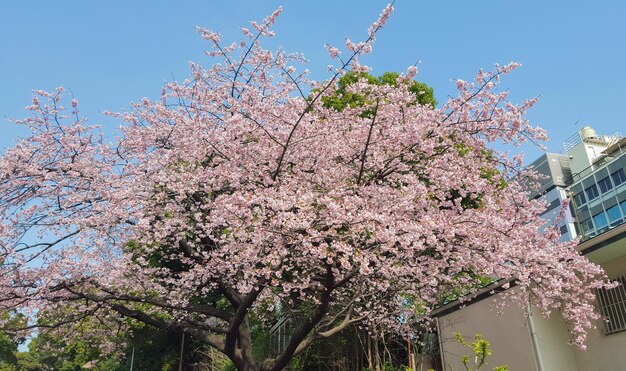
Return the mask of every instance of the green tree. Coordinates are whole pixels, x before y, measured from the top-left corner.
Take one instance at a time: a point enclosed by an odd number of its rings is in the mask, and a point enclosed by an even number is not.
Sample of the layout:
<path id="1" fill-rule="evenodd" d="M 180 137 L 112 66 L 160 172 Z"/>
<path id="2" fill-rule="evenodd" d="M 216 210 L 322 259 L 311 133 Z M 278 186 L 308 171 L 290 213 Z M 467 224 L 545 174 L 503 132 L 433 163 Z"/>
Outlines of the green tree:
<path id="1" fill-rule="evenodd" d="M 166 330 L 153 328 L 142 324 L 133 323 L 128 331 L 123 334 L 107 339 L 90 338 L 89 341 L 74 339 L 66 340 L 63 335 L 53 332 L 43 332 L 34 337 L 29 344 L 28 351 L 16 353 L 16 368 L 10 368 L 6 370 L 35 371 L 46 370 L 75 371 L 82 370 L 85 364 L 90 363 L 98 370 L 114 371 L 119 370 L 128 370 L 131 362 L 131 355 L 134 351 L 134 364 L 137 369 L 170 371 L 178 369 L 180 357 L 181 335 Z M 185 343 L 184 364 L 188 365 L 194 362 L 194 350 L 200 346 L 188 338 Z M 116 341 L 126 344 L 112 354 L 103 353 L 102 349 L 104 342 Z"/>
<path id="2" fill-rule="evenodd" d="M 332 108 L 338 111 L 342 111 L 347 107 L 352 108 L 361 107 L 368 103 L 368 97 L 363 94 L 352 93 L 347 91 L 348 86 L 356 83 L 363 79 L 368 83 L 374 85 L 385 85 L 397 87 L 400 75 L 395 72 L 385 72 L 382 76 L 376 77 L 368 73 L 362 72 L 358 73 L 348 72 L 339 79 L 337 85 L 337 89 L 334 95 L 321 97 L 326 108 Z M 410 84 L 408 90 L 415 95 L 415 103 L 432 107 L 436 107 L 437 103 L 435 98 L 433 89 L 424 83 L 413 80 Z M 368 117 L 367 112 L 363 116 Z"/>
<path id="3" fill-rule="evenodd" d="M 16 355 L 19 344 L 24 341 L 24 338 L 16 335 L 7 333 L 0 331 L 0 370 L 10 370 L 13 366 L 17 364 L 17 357 Z M 7 327 L 18 327 L 24 320 L 22 316 L 6 311 L 0 311 L 0 321 L 4 322 Z"/>

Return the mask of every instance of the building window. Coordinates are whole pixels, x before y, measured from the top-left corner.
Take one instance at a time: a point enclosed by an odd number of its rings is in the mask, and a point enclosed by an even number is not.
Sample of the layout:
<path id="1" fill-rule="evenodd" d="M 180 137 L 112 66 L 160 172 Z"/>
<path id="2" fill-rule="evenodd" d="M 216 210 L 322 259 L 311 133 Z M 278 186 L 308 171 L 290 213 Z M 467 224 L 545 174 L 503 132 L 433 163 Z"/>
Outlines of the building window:
<path id="1" fill-rule="evenodd" d="M 606 334 L 613 333 L 626 330 L 626 276 L 622 276 L 614 280 L 620 284 L 618 286 L 612 289 L 598 289 L 596 293 L 599 309 L 605 320 L 604 325 Z"/>
<path id="2" fill-rule="evenodd" d="M 591 219 L 584 220 L 586 221 L 581 222 L 581 226 L 583 231 L 583 234 L 586 236 L 590 236 L 592 233 L 594 229 L 593 223 Z"/>
<path id="3" fill-rule="evenodd" d="M 561 206 L 561 200 L 557 198 L 550 203 L 542 213 L 541 215 L 547 214 L 547 213 L 560 206 Z"/>
<path id="4" fill-rule="evenodd" d="M 560 235 L 562 236 L 567 234 L 568 232 L 567 225 L 564 225 L 560 227 Z"/>
<path id="5" fill-rule="evenodd" d="M 607 192 L 613 188 L 611 181 L 609 176 L 606 177 L 602 179 L 603 180 L 598 181 L 598 183 L 600 190 L 603 194 Z"/>
<path id="6" fill-rule="evenodd" d="M 598 197 L 599 195 L 598 190 L 595 184 L 594 184 L 589 187 L 585 189 L 586 195 L 587 195 L 587 199 L 590 201 Z"/>
<path id="7" fill-rule="evenodd" d="M 584 192 L 581 191 L 575 195 L 574 196 L 574 202 L 577 208 L 579 208 L 586 203 Z"/>
<path id="8" fill-rule="evenodd" d="M 615 186 L 617 186 L 625 182 L 626 182 L 626 176 L 623 169 L 620 169 L 615 172 L 611 174 L 612 179 Z"/>
<path id="9" fill-rule="evenodd" d="M 623 214 L 626 215 L 626 200 L 622 202 L 621 205 Z"/>
<path id="10" fill-rule="evenodd" d="M 593 218 L 596 230 L 600 233 L 607 229 L 608 223 L 606 215 L 603 211 L 593 216 Z"/>
<path id="11" fill-rule="evenodd" d="M 620 224 L 622 220 L 622 217 L 619 205 L 614 205 L 614 206 L 608 209 L 607 209 L 606 213 L 607 213 L 610 224 L 613 226 Z"/>

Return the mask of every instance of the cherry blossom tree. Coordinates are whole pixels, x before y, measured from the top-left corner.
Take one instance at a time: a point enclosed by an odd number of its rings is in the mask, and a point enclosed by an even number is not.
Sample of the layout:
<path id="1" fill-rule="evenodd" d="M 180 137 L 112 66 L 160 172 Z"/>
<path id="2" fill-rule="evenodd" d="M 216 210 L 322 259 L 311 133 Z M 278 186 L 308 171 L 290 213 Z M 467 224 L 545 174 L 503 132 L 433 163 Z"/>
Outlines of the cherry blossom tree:
<path id="1" fill-rule="evenodd" d="M 56 321 L 30 322 L 33 327 L 65 329 L 86 318 L 97 319 L 105 332 L 132 320 L 192 337 L 226 354 L 240 370 L 279 370 L 316 339 L 328 337 L 355 323 L 374 323 L 404 333 L 406 321 L 428 321 L 431 310 L 454 288 L 474 289 L 484 276 L 511 280 L 517 283 L 516 298 L 544 311 L 559 310 L 570 325 L 572 341 L 582 347 L 586 330 L 594 318 L 592 289 L 604 286 L 604 272 L 574 251 L 573 244 L 558 244 L 558 230 L 542 227 L 543 203 L 527 199 L 526 182 L 534 174 L 521 168 L 521 160 L 494 150 L 492 144 L 545 141 L 545 131 L 531 126 L 523 116 L 536 100 L 514 104 L 497 88 L 501 77 L 517 67 L 514 63 L 479 72 L 474 82 L 457 81 L 458 95 L 438 108 L 418 104 L 410 88 L 417 69 L 411 66 L 394 84 L 370 84 L 364 79 L 343 88 L 364 97 L 363 104 L 339 110 L 323 106 L 323 98 L 335 94 L 338 79 L 346 72 L 368 72 L 359 58 L 371 51 L 376 35 L 394 9 L 388 5 L 370 28 L 364 42 L 346 41 L 345 50 L 326 46 L 335 63 L 328 81 L 314 81 L 295 67 L 304 60 L 301 55 L 263 49 L 260 41 L 269 36 L 280 9 L 250 29 L 242 28 L 244 40 L 229 46 L 217 32 L 197 29 L 210 45 L 209 56 L 216 59 L 208 68 L 193 63 L 187 81 L 166 83 L 159 100 L 144 99 L 127 112 L 113 114 L 124 123 L 113 141 L 80 115 L 76 99 L 64 108 L 61 88 L 54 92 L 35 91 L 29 117 L 18 122 L 32 132 L 0 157 L 0 309 L 18 310 L 32 318 L 53 312 Z M 296 307 L 301 319 L 282 353 L 267 359 L 253 358 L 250 314 L 286 313 Z"/>

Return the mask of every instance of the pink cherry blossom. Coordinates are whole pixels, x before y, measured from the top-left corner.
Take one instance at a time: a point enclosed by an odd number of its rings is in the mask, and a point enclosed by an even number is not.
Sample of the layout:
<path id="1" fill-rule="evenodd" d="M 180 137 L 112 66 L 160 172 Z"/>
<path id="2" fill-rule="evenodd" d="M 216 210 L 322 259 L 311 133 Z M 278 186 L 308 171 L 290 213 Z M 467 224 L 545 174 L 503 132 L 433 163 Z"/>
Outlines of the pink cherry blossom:
<path id="1" fill-rule="evenodd" d="M 0 309 L 19 309 L 34 319 L 41 313 L 54 313 L 69 324 L 86 316 L 98 317 L 102 323 L 123 326 L 125 318 L 186 333 L 228 355 L 239 369 L 280 369 L 315 339 L 327 337 L 354 323 L 385 325 L 387 331 L 407 331 L 399 318 L 415 323 L 428 323 L 430 311 L 456 288 L 466 288 L 470 294 L 481 283 L 477 277 L 491 277 L 516 282 L 519 289 L 506 295 L 545 311 L 559 310 L 570 325 L 573 342 L 582 347 L 586 332 L 595 318 L 593 289 L 606 286 L 603 270 L 576 253 L 573 243 L 558 243 L 558 234 L 539 217 L 546 205 L 528 199 L 526 184 L 537 176 L 491 146 L 495 143 L 517 143 L 546 140 L 544 131 L 531 125 L 524 116 L 536 99 L 514 104 L 498 87 L 499 79 L 518 65 L 512 64 L 479 73 L 473 83 L 457 81 L 458 94 L 438 109 L 416 104 L 408 84 L 370 86 L 364 79 L 348 89 L 366 97 L 364 105 L 339 112 L 324 105 L 322 98 L 335 93 L 338 79 L 347 69 L 367 70 L 356 58 L 369 47 L 393 8 L 387 7 L 364 42 L 347 42 L 347 57 L 326 81 L 312 81 L 294 66 L 305 59 L 301 55 L 265 50 L 257 39 L 269 36 L 280 9 L 257 25 L 255 40 L 224 46 L 218 34 L 199 28 L 217 60 L 207 68 L 192 63 L 188 80 L 166 84 L 159 100 L 142 99 L 127 112 L 114 114 L 123 124 L 113 141 L 77 114 L 77 100 L 71 103 L 76 115 L 67 115 L 60 103 L 62 89 L 52 93 L 37 90 L 27 118 L 18 122 L 31 132 L 0 158 Z M 248 314 L 251 310 L 270 319 L 268 308 L 285 313 L 292 308 L 312 308 L 282 354 L 267 360 L 253 359 Z M 226 303 L 218 305 L 204 298 L 217 295 Z M 417 68 L 410 67 L 405 78 L 413 78 Z"/>

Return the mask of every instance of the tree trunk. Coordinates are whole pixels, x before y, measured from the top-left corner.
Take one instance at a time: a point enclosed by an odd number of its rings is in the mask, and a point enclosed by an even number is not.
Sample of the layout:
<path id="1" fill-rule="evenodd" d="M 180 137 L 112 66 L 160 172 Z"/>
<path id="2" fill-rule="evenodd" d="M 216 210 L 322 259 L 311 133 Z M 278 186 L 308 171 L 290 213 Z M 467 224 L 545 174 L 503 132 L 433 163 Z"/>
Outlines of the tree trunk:
<path id="1" fill-rule="evenodd" d="M 381 366 L 381 361 L 379 348 L 379 344 L 378 335 L 375 329 L 375 334 L 372 340 L 373 340 L 374 346 L 374 352 L 375 370 L 377 371 L 381 371 L 382 367 Z"/>
<path id="2" fill-rule="evenodd" d="M 374 367 L 374 366 L 372 354 L 373 354 L 372 347 L 372 338 L 370 334 L 366 333 L 367 350 L 368 360 L 368 369 L 373 371 Z"/>

